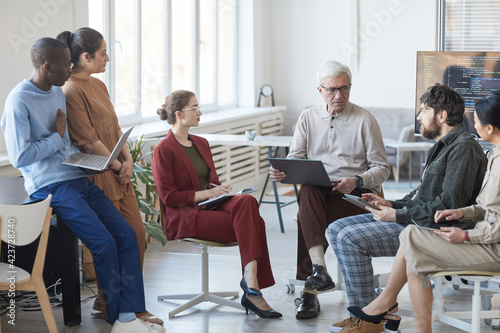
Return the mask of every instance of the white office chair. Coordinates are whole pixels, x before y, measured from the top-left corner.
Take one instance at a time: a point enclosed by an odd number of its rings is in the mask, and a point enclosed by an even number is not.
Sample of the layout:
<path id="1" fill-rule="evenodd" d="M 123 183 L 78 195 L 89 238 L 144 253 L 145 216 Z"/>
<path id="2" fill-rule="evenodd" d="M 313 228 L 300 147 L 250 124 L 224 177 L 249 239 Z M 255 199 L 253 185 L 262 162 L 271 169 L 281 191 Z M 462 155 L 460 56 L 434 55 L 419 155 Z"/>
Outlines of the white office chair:
<path id="1" fill-rule="evenodd" d="M 481 310 L 481 283 L 485 282 L 496 276 L 500 276 L 500 273 L 496 272 L 470 271 L 458 271 L 454 272 L 439 272 L 432 275 L 435 279 L 434 309 L 433 314 L 433 319 L 447 324 L 468 332 L 476 333 L 480 333 L 480 322 L 481 318 L 489 320 L 494 319 L 498 322 L 500 319 L 500 310 Z M 446 276 L 457 276 L 468 281 L 474 282 L 474 293 L 472 297 L 472 307 L 471 311 L 460 311 L 448 312 L 445 307 L 442 295 L 443 278 Z M 471 323 L 463 321 L 463 319 L 470 319 Z"/>
<path id="2" fill-rule="evenodd" d="M 181 294 L 161 295 L 156 299 L 161 300 L 175 299 L 182 300 L 189 300 L 188 302 L 169 312 L 169 317 L 172 318 L 179 313 L 184 311 L 202 302 L 211 302 L 239 309 L 244 310 L 243 306 L 239 303 L 225 298 L 229 297 L 233 299 L 240 297 L 238 291 L 224 292 L 209 292 L 209 267 L 208 246 L 225 247 L 238 246 L 238 243 L 222 243 L 192 238 L 184 238 L 179 240 L 182 241 L 187 242 L 202 248 L 201 257 L 202 270 L 201 285 L 201 292 L 189 294 Z"/>
<path id="3" fill-rule="evenodd" d="M 234 242 L 228 243 L 223 243 L 198 239 L 196 238 L 183 238 L 178 240 L 190 243 L 201 248 L 201 262 L 202 266 L 201 271 L 201 292 L 188 294 L 179 294 L 161 295 L 156 298 L 159 300 L 167 300 L 171 299 L 176 300 L 189 300 L 189 301 L 173 310 L 169 312 L 169 318 L 173 318 L 178 314 L 202 302 L 211 302 L 239 309 L 244 310 L 243 306 L 239 303 L 226 298 L 227 297 L 234 299 L 239 297 L 238 291 L 222 292 L 209 292 L 209 265 L 208 248 L 209 246 L 220 247 L 227 247 L 238 246 L 238 243 Z M 161 224 L 163 225 L 163 214 L 164 206 L 160 199 L 159 203 L 160 207 L 160 216 Z"/>
<path id="4" fill-rule="evenodd" d="M 32 271 L 28 272 L 21 268 L 15 266 L 13 262 L 0 263 L 0 290 L 11 290 L 11 282 L 10 278 L 12 274 L 16 271 L 15 286 L 16 291 L 35 291 L 41 307 L 48 328 L 51 333 L 57 333 L 58 331 L 56 323 L 44 282 L 43 277 L 43 271 L 49 232 L 51 213 L 50 203 L 52 195 L 49 195 L 45 200 L 36 203 L 24 205 L 0 205 L 0 214 L 3 218 L 1 229 L 1 240 L 9 245 L 21 246 L 29 244 L 36 240 L 40 235 L 40 238 Z"/>

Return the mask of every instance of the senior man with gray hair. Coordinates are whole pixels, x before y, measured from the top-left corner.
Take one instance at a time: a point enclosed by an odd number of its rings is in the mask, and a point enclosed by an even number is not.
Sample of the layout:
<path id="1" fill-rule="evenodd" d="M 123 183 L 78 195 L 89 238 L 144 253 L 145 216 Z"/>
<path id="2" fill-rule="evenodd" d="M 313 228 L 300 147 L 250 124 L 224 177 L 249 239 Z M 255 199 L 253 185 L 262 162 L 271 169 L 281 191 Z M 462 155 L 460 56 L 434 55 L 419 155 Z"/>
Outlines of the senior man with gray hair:
<path id="1" fill-rule="evenodd" d="M 376 120 L 367 110 L 348 101 L 352 83 L 352 76 L 349 67 L 336 61 L 330 60 L 321 65 L 317 72 L 318 90 L 325 103 L 304 110 L 299 116 L 288 156 L 291 159 L 314 159 L 322 161 L 332 182 L 332 186 L 301 185 L 298 197 L 298 234 L 297 279 L 305 281 L 305 286 L 296 315 L 297 319 L 315 318 L 319 312 L 319 303 L 316 291 L 324 291 L 336 287 L 326 268 L 324 254 L 328 246 L 325 234 L 327 226 L 333 221 L 345 217 L 364 213 L 364 210 L 342 199 L 344 193 L 360 196 L 364 193 L 379 193 L 383 182 L 389 177 L 390 170 L 380 129 Z M 285 178 L 285 173 L 271 167 L 269 173 L 272 180 L 278 182 Z"/>

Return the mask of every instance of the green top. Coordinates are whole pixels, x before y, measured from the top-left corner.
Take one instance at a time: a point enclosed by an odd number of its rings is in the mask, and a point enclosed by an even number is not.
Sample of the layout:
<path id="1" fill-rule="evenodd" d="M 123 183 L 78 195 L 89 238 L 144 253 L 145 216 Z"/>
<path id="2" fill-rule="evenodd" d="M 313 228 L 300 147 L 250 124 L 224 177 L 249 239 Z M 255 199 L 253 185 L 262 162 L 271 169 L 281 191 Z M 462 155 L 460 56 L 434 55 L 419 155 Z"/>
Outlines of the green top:
<path id="1" fill-rule="evenodd" d="M 200 186 L 200 190 L 208 189 L 208 182 L 210 169 L 197 149 L 194 145 L 190 147 L 183 146 L 184 150 L 188 156 L 194 167 L 196 171 L 198 178 Z"/>

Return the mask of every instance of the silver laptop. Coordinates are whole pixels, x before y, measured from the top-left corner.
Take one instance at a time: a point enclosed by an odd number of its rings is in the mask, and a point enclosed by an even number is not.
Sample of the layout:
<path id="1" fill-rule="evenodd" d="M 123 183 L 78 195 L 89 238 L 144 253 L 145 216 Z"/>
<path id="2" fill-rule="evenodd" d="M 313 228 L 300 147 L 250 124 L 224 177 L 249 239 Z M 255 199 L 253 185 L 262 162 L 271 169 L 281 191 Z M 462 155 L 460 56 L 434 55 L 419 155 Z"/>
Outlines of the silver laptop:
<path id="1" fill-rule="evenodd" d="M 128 131 L 124 132 L 115 146 L 110 156 L 109 157 L 90 154 L 82 153 L 76 153 L 71 155 L 64 161 L 61 163 L 65 164 L 93 170 L 102 171 L 106 169 L 119 155 L 129 136 L 134 127 L 131 127 Z"/>
<path id="2" fill-rule="evenodd" d="M 320 160 L 302 159 L 271 158 L 270 158 L 269 160 L 273 168 L 285 172 L 286 176 L 281 182 L 287 184 L 302 184 L 324 186 L 330 187 L 338 185 L 332 183 L 325 169 L 323 164 Z"/>

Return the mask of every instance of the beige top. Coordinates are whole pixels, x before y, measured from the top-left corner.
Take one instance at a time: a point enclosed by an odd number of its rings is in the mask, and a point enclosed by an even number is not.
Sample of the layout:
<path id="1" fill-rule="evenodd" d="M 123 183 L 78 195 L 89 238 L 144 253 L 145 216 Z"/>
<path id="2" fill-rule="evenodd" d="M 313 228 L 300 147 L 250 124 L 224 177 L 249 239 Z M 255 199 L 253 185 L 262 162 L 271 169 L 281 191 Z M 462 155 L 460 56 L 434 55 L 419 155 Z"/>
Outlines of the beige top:
<path id="1" fill-rule="evenodd" d="M 477 204 L 462 208 L 464 216 L 461 220 L 479 221 L 473 230 L 469 230 L 469 237 L 472 243 L 495 243 L 500 242 L 500 223 L 495 223 L 500 221 L 500 147 L 495 147 L 489 159 L 486 172 L 481 190 L 476 200 Z"/>
<path id="2" fill-rule="evenodd" d="M 337 116 L 332 116 L 328 113 L 326 103 L 306 109 L 300 114 L 287 158 L 302 159 L 316 159 L 322 161 L 330 178 L 351 177 L 357 175 L 362 176 L 364 184 L 363 188 L 369 189 L 376 193 L 380 192 L 381 184 L 389 177 L 390 169 L 387 160 L 387 156 L 380 129 L 376 119 L 366 110 L 354 104 L 348 102 L 344 110 Z"/>
<path id="3" fill-rule="evenodd" d="M 100 80 L 91 76 L 88 80 L 77 78 L 71 76 L 62 88 L 66 98 L 68 131 L 73 144 L 78 147 L 100 140 L 106 147 L 111 152 L 122 134 L 114 108 L 112 104 L 105 84 Z M 98 187 L 104 191 L 106 196 L 112 201 L 120 200 L 128 193 L 133 195 L 133 189 L 130 183 L 122 187 L 117 181 L 113 172 L 110 170 L 99 174 L 89 177 Z"/>

